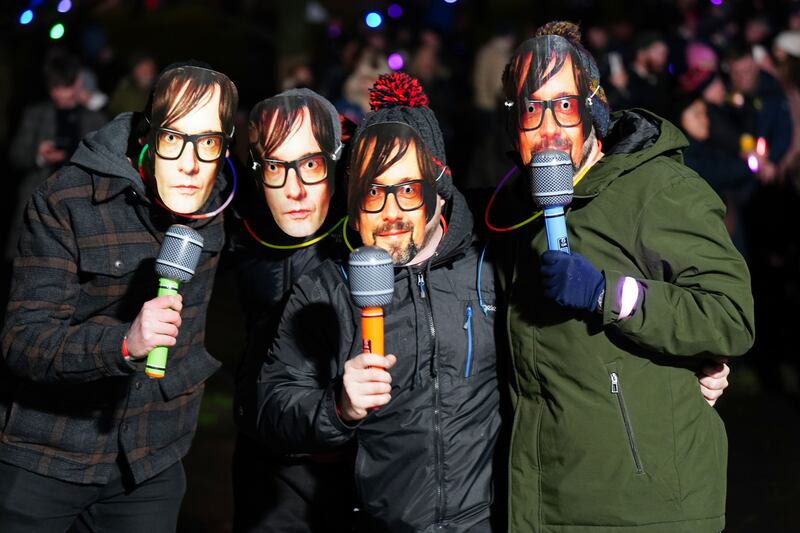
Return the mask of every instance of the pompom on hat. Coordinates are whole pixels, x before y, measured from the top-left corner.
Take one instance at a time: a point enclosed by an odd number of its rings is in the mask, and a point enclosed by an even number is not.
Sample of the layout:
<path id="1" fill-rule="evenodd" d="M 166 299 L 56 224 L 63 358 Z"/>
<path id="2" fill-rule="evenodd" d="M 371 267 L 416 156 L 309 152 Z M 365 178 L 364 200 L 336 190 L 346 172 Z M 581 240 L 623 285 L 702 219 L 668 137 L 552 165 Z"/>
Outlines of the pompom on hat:
<path id="1" fill-rule="evenodd" d="M 371 112 L 366 115 L 356 131 L 354 136 L 357 142 L 364 130 L 375 125 L 385 123 L 400 123 L 411 127 L 433 155 L 436 165 L 443 171 L 436 183 L 437 191 L 442 198 L 449 199 L 453 192 L 452 176 L 446 164 L 446 155 L 442 133 L 434 113 L 428 106 L 428 99 L 417 79 L 405 73 L 396 72 L 381 75 L 369 91 Z"/>

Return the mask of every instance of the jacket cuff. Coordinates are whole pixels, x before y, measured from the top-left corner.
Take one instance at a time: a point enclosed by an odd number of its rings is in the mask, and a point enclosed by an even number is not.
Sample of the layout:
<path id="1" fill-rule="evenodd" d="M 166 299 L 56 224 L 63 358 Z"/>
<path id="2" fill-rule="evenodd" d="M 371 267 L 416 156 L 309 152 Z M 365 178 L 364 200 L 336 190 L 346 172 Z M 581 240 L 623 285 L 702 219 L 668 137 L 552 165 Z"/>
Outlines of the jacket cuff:
<path id="1" fill-rule="evenodd" d="M 121 349 L 122 345 L 122 341 L 131 325 L 126 323 L 105 328 L 100 344 L 100 352 L 97 357 L 99 366 L 104 374 L 111 376 L 123 376 L 130 375 L 142 369 L 143 369 L 143 360 L 136 360 L 123 357 Z"/>
<path id="2" fill-rule="evenodd" d="M 338 411 L 336 402 L 337 392 L 340 387 L 340 381 L 338 380 L 330 383 L 325 392 L 324 402 L 326 415 L 335 431 L 349 438 L 361 424 L 363 420 L 352 423 L 348 423 L 341 419 Z"/>

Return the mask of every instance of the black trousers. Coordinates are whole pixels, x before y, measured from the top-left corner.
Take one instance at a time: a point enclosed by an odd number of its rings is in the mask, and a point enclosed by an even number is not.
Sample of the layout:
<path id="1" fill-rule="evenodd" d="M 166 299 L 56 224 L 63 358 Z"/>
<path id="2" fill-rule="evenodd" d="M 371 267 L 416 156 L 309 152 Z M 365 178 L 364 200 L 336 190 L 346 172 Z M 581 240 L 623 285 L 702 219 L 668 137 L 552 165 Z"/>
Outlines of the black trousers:
<path id="1" fill-rule="evenodd" d="M 342 459 L 329 462 L 320 462 L 309 459 L 295 459 L 276 457 L 254 439 L 241 432 L 237 436 L 233 460 L 234 533 L 350 533 L 353 527 L 354 494 L 352 461 Z"/>
<path id="2" fill-rule="evenodd" d="M 158 475 L 133 487 L 122 470 L 104 485 L 85 485 L 72 483 L 39 475 L 15 466 L 0 462 L 0 530 L 4 533 L 63 533 L 69 531 L 79 533 L 93 532 L 98 533 L 172 533 L 176 531 L 178 514 L 186 486 L 185 475 L 181 461 Z"/>

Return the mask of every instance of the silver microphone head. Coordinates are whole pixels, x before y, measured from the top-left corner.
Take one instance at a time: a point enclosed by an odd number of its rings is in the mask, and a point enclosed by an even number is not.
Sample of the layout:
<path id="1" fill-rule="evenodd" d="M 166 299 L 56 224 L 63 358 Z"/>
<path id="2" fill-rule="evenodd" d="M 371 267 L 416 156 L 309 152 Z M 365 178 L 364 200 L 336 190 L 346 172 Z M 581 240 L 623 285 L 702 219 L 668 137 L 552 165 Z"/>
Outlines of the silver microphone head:
<path id="1" fill-rule="evenodd" d="M 355 305 L 360 308 L 373 307 L 386 307 L 391 303 L 394 289 L 394 267 L 389 253 L 384 249 L 373 246 L 359 247 L 351 253 L 348 260 L 349 272 L 349 282 L 352 300 Z"/>
<path id="2" fill-rule="evenodd" d="M 188 282 L 194 274 L 200 257 L 204 242 L 202 236 L 195 230 L 185 225 L 175 224 L 167 229 L 155 266 L 155 270 L 159 277 L 165 278 L 180 282 Z"/>
<path id="3" fill-rule="evenodd" d="M 572 162 L 569 155 L 563 151 L 553 150 L 545 150 L 534 154 L 529 165 L 531 169 L 531 189 L 534 202 L 538 208 L 568 205 L 572 201 L 573 189 L 573 171 Z"/>

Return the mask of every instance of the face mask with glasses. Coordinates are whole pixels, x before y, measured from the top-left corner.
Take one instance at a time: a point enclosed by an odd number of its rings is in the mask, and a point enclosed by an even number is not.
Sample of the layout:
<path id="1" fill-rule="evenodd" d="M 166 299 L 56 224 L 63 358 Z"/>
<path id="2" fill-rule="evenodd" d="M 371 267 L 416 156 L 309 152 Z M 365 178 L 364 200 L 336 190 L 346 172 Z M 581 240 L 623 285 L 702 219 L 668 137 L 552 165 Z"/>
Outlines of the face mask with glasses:
<path id="1" fill-rule="evenodd" d="M 253 166 L 261 166 L 262 182 L 267 188 L 280 188 L 285 185 L 289 169 L 293 169 L 302 183 L 306 185 L 312 185 L 320 183 L 327 178 L 330 164 L 333 159 L 330 155 L 322 152 L 317 152 L 292 161 L 286 161 L 271 159 L 263 159 L 260 163 Z"/>
<path id="2" fill-rule="evenodd" d="M 198 160 L 205 162 L 215 162 L 224 155 L 227 145 L 227 135 L 223 132 L 210 132 L 191 135 L 167 128 L 158 128 L 155 137 L 155 150 L 157 155 L 163 159 L 170 160 L 177 160 L 182 154 L 187 142 L 191 142 Z"/>
<path id="3" fill-rule="evenodd" d="M 425 202 L 426 195 L 429 196 L 431 192 L 431 186 L 426 182 L 422 180 L 412 180 L 390 185 L 386 185 L 373 183 L 364 195 L 362 199 L 361 208 L 364 212 L 371 213 L 379 213 L 384 209 L 388 195 L 394 195 L 395 199 L 400 210 L 405 211 L 413 211 L 420 208 Z"/>
<path id="4" fill-rule="evenodd" d="M 581 123 L 582 113 L 580 98 L 578 95 L 569 95 L 549 100 L 542 100 L 524 99 L 521 106 L 515 114 L 518 122 L 518 128 L 524 131 L 528 131 L 538 129 L 542 124 L 546 110 L 550 109 L 556 123 L 562 127 L 574 127 Z"/>

